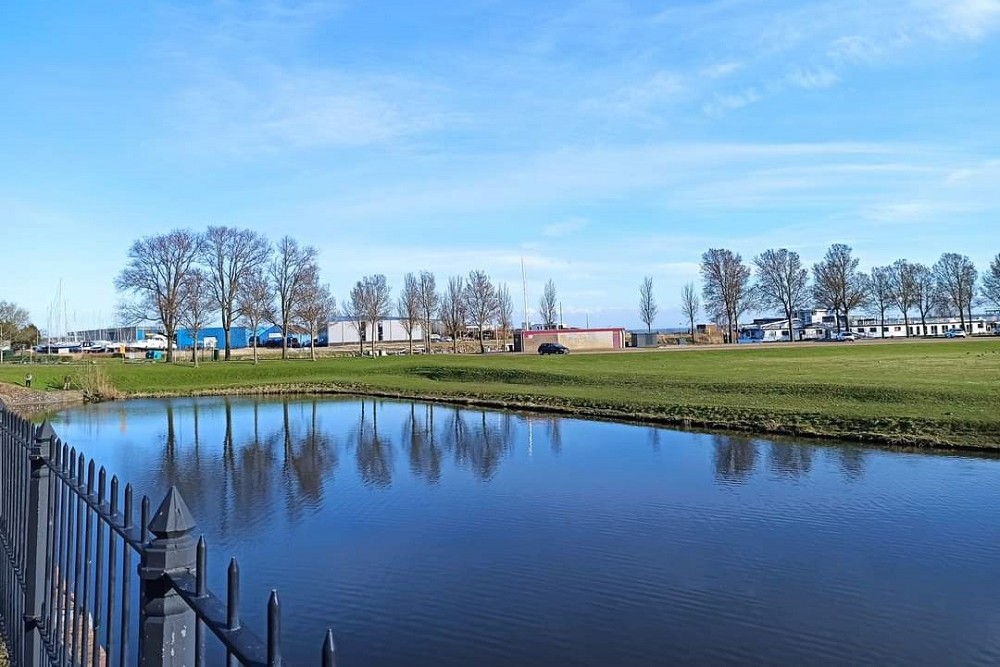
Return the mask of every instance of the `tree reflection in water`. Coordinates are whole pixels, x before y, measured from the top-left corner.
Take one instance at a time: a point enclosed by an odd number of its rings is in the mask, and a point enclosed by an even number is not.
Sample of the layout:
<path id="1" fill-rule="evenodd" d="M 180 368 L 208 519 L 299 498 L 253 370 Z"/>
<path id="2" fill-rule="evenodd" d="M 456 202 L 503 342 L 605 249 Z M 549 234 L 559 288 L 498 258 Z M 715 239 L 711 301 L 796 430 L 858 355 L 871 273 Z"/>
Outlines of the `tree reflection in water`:
<path id="1" fill-rule="evenodd" d="M 481 481 L 494 480 L 518 440 L 530 457 L 539 426 L 552 455 L 560 455 L 564 444 L 562 418 L 552 415 L 520 415 L 427 403 L 404 404 L 367 398 L 339 401 L 324 399 L 275 401 L 220 398 L 216 399 L 176 399 L 150 405 L 163 450 L 153 467 L 157 484 L 177 486 L 191 505 L 209 509 L 198 516 L 218 523 L 223 535 L 232 527 L 243 530 L 281 506 L 293 521 L 320 504 L 341 456 L 353 454 L 360 482 L 374 488 L 390 488 L 395 478 L 397 449 L 413 477 L 433 486 L 457 468 L 466 469 Z M 712 435 L 714 479 L 726 483 L 744 483 L 762 462 L 774 473 L 796 479 L 811 474 L 816 463 L 814 446 L 758 441 L 743 437 Z M 837 462 L 848 480 L 861 478 L 866 452 L 860 447 L 832 446 L 824 454 Z M 647 435 L 652 448 L 658 451 L 664 430 L 649 427 Z"/>
<path id="2" fill-rule="evenodd" d="M 796 478 L 807 476 L 812 468 L 812 461 L 815 448 L 811 446 L 806 446 L 788 443 L 770 443 L 769 450 L 769 460 L 772 471 L 780 475 Z"/>
<path id="3" fill-rule="evenodd" d="M 712 435 L 714 451 L 715 474 L 718 481 L 729 483 L 744 483 L 753 473 L 758 459 L 758 447 L 756 442 L 748 439 L 722 435 Z"/>
<path id="4" fill-rule="evenodd" d="M 378 422 L 378 414 L 381 401 L 371 400 L 370 416 L 367 415 L 367 400 L 361 399 L 361 412 L 357 434 L 356 452 L 358 469 L 363 483 L 367 485 L 386 488 L 391 487 L 393 467 L 391 443 L 385 443 L 379 435 Z"/>

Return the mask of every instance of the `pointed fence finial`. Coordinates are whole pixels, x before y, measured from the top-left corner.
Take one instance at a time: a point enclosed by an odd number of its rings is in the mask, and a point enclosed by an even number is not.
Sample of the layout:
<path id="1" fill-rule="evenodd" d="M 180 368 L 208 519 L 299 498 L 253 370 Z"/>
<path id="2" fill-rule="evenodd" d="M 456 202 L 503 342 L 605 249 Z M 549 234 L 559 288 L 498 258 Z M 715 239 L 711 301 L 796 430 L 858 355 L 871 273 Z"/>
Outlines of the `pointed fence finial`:
<path id="1" fill-rule="evenodd" d="M 332 629 L 328 629 L 323 645 L 322 652 L 322 667 L 335 667 L 335 647 Z"/>
<path id="2" fill-rule="evenodd" d="M 34 438 L 36 442 L 42 441 L 46 441 L 50 442 L 56 439 L 56 434 L 51 424 L 47 419 L 42 424 L 37 427 Z"/>
<path id="3" fill-rule="evenodd" d="M 177 488 L 172 485 L 148 525 L 149 531 L 158 538 L 168 538 L 181 536 L 191 532 L 196 527 L 196 523 L 188 507 Z"/>

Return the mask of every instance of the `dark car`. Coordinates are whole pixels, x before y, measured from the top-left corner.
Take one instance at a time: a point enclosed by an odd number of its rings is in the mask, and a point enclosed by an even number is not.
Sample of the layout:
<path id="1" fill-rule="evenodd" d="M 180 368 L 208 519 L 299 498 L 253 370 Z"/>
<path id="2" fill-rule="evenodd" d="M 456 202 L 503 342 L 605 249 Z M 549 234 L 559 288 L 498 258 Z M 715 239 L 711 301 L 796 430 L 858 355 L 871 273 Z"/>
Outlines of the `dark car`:
<path id="1" fill-rule="evenodd" d="M 558 343 L 542 343 L 538 349 L 538 353 L 542 355 L 553 354 L 567 354 L 571 351 L 565 346 Z"/>

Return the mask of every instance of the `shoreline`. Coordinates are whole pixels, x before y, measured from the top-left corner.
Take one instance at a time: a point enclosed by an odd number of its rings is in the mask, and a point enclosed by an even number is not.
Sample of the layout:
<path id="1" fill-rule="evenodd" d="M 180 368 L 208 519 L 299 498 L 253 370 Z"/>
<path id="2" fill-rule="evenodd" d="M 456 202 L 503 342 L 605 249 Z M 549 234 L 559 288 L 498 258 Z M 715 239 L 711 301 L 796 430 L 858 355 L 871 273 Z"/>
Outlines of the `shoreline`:
<path id="1" fill-rule="evenodd" d="M 667 427 L 703 432 L 720 432 L 789 438 L 801 438 L 813 441 L 835 441 L 905 450 L 965 451 L 983 453 L 1000 453 L 1000 444 L 974 444 L 952 441 L 930 434 L 888 433 L 871 430 L 870 425 L 861 420 L 854 421 L 816 414 L 793 413 L 785 415 L 779 413 L 758 411 L 755 416 L 737 408 L 709 410 L 685 406 L 669 406 L 658 411 L 634 411 L 611 405 L 594 405 L 562 398 L 523 400 L 507 397 L 378 389 L 362 385 L 322 384 L 268 385 L 181 391 L 132 392 L 117 400 L 200 397 L 251 396 L 353 396 L 427 402 L 438 404 L 529 412 L 636 425 Z M 825 423 L 829 430 L 815 428 L 815 421 L 805 425 L 795 423 L 795 418 L 818 420 Z"/>

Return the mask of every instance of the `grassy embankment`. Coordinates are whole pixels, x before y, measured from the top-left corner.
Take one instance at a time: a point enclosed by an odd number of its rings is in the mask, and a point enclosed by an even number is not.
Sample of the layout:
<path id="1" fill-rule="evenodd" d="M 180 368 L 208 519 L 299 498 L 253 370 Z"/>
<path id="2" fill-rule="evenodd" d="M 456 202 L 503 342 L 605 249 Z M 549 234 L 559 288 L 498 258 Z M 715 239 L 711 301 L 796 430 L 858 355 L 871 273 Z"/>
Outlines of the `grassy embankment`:
<path id="1" fill-rule="evenodd" d="M 550 410 L 587 416 L 704 428 L 847 439 L 907 446 L 949 446 L 1000 449 L 1000 339 L 879 344 L 792 346 L 619 354 L 575 354 L 560 358 L 528 355 L 402 357 L 330 359 L 317 361 L 207 363 L 201 366 L 101 363 L 112 383 L 128 397 L 229 393 L 346 392 L 459 401 L 484 405 Z M 59 386 L 71 368 L 34 366 L 35 386 Z M 0 367 L 0 381 L 17 382 L 24 378 L 24 366 Z"/>

